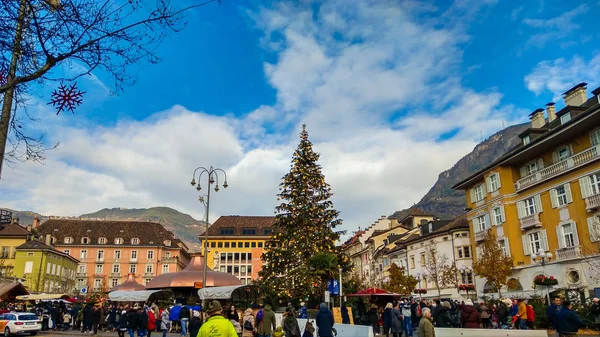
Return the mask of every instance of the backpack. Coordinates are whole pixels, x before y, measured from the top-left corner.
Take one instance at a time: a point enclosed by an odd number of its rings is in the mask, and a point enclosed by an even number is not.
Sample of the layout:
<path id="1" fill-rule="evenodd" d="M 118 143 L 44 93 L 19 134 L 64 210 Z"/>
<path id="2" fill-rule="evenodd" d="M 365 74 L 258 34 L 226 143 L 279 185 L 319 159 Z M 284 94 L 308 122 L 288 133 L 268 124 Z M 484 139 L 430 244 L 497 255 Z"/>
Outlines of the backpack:
<path id="1" fill-rule="evenodd" d="M 315 329 L 311 321 L 307 321 L 306 325 L 305 326 L 305 330 L 312 334 L 315 332 Z"/>
<path id="2" fill-rule="evenodd" d="M 247 330 L 251 331 L 253 330 L 253 326 L 251 321 L 250 320 L 246 320 L 244 323 L 244 329 Z"/>
<path id="3" fill-rule="evenodd" d="M 256 315 L 256 319 L 257 323 L 262 321 L 263 319 L 264 314 L 264 310 L 262 308 L 261 311 L 260 309 Z"/>

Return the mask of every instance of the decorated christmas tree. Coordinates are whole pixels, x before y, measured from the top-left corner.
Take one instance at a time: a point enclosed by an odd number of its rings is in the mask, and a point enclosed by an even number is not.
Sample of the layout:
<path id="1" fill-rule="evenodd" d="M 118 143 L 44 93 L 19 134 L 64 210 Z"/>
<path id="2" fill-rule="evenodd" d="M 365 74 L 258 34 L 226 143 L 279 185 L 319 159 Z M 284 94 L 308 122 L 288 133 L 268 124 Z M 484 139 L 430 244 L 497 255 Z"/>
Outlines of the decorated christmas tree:
<path id="1" fill-rule="evenodd" d="M 340 268 L 344 270 L 348 269 L 349 261 L 340 247 L 335 245 L 340 235 L 334 229 L 341 224 L 338 211 L 333 208 L 331 187 L 326 183 L 320 165 L 318 164 L 319 154 L 314 152 L 306 130 L 306 125 L 303 125 L 300 142 L 293 155 L 290 171 L 282 179 L 277 200 L 281 202 L 275 209 L 276 219 L 271 236 L 267 242 L 262 258 L 264 264 L 262 270 L 258 275 L 262 278 L 259 282 L 267 292 L 283 303 L 289 300 L 304 300 L 311 296 L 320 296 L 325 289 L 326 281 L 336 275 Z"/>

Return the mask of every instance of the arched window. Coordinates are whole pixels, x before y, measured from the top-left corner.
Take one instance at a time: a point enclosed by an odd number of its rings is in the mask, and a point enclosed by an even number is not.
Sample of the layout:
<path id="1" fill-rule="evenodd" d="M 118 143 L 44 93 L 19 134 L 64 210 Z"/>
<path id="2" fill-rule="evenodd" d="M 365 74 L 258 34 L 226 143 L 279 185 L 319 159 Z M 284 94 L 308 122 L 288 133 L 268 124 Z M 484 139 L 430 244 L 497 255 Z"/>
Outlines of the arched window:
<path id="1" fill-rule="evenodd" d="M 64 239 L 64 243 L 67 244 L 72 244 L 74 241 L 75 240 L 71 237 L 65 237 Z"/>
<path id="2" fill-rule="evenodd" d="M 120 245 L 118 244 L 123 244 L 123 239 L 121 238 L 116 238 L 114 241 L 115 244 Z"/>
<path id="3" fill-rule="evenodd" d="M 497 288 L 494 282 L 487 281 L 484 286 L 483 292 L 486 293 L 493 293 L 497 292 Z"/>
<path id="4" fill-rule="evenodd" d="M 507 281 L 507 287 L 508 291 L 522 291 L 523 289 L 522 285 L 521 285 L 520 281 L 515 278 L 512 278 Z"/>

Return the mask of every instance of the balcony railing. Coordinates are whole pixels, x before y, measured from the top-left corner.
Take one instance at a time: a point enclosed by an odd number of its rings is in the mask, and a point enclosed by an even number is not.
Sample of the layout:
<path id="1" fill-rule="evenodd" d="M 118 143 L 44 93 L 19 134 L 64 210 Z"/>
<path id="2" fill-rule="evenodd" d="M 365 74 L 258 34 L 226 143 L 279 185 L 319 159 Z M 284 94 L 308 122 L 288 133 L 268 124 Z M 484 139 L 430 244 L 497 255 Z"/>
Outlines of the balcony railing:
<path id="1" fill-rule="evenodd" d="M 475 242 L 480 242 L 485 240 L 487 232 L 486 230 L 483 231 L 475 232 L 474 237 L 475 235 Z"/>
<path id="2" fill-rule="evenodd" d="M 541 227 L 541 222 L 540 222 L 538 214 L 533 214 L 520 219 L 521 227 L 522 230 L 527 229 L 534 227 Z"/>
<path id="3" fill-rule="evenodd" d="M 104 258 L 96 258 L 96 263 L 104 263 Z"/>
<path id="4" fill-rule="evenodd" d="M 581 251 L 581 247 L 579 246 L 573 246 L 575 247 L 570 247 L 557 250 L 556 252 L 556 256 L 557 260 L 573 259 L 582 257 Z"/>
<path id="5" fill-rule="evenodd" d="M 1 210 L 0 208 L 0 224 L 10 224 L 12 220 L 12 212 L 5 210 Z"/>
<path id="6" fill-rule="evenodd" d="M 586 205 L 586 209 L 589 210 L 594 210 L 600 208 L 600 194 L 595 194 L 597 195 L 593 195 L 587 198 L 585 198 Z"/>
<path id="7" fill-rule="evenodd" d="M 161 259 L 160 263 L 174 263 L 178 262 L 178 259 L 175 257 L 168 257 L 170 258 L 165 258 Z"/>
<path id="8" fill-rule="evenodd" d="M 598 145 L 571 156 L 557 163 L 542 169 L 530 175 L 517 180 L 516 185 L 517 192 L 518 191 L 522 190 L 566 172 L 596 160 L 600 159 L 600 145 Z"/>
<path id="9" fill-rule="evenodd" d="M 144 273 L 143 276 L 146 277 L 154 277 L 154 273 Z"/>
<path id="10" fill-rule="evenodd" d="M 87 273 L 85 272 L 81 273 L 80 272 L 76 273 L 76 276 L 80 278 L 82 277 L 86 277 L 87 275 Z"/>
<path id="11" fill-rule="evenodd" d="M 115 277 L 121 277 L 121 273 L 119 272 L 112 272 L 111 274 L 110 272 L 110 277 L 114 278 Z"/>

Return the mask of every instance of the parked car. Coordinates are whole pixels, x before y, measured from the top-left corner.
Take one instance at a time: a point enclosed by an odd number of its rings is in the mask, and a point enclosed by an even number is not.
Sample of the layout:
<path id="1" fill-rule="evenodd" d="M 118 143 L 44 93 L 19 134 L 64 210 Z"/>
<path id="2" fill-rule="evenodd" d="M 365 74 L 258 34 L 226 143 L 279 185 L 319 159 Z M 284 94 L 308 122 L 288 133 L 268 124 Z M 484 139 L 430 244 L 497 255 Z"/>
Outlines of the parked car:
<path id="1" fill-rule="evenodd" d="M 41 323 L 36 315 L 31 313 L 18 313 L 12 312 L 10 313 L 5 313 L 0 315 L 0 329 L 4 334 L 4 336 L 10 336 L 14 334 L 19 334 L 28 333 L 33 336 L 37 334 L 41 329 Z"/>

